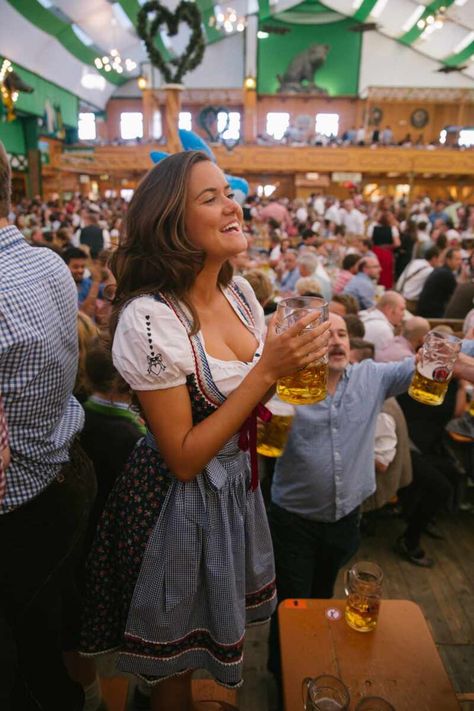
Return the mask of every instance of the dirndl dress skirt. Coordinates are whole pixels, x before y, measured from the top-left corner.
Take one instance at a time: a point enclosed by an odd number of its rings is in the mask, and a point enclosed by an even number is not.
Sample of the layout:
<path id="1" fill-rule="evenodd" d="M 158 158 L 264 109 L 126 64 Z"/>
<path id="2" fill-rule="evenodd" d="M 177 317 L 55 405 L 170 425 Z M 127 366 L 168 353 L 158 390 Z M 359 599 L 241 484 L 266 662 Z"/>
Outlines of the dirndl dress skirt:
<path id="1" fill-rule="evenodd" d="M 194 481 L 183 483 L 171 476 L 149 437 L 137 444 L 127 468 L 112 492 L 103 515 L 89 561 L 82 636 L 82 652 L 88 654 L 119 650 L 118 669 L 138 675 L 152 683 L 198 668 L 205 669 L 221 684 L 232 687 L 241 684 L 245 625 L 267 620 L 277 606 L 272 546 L 260 487 L 251 491 L 248 455 L 240 450 L 235 436 Z"/>

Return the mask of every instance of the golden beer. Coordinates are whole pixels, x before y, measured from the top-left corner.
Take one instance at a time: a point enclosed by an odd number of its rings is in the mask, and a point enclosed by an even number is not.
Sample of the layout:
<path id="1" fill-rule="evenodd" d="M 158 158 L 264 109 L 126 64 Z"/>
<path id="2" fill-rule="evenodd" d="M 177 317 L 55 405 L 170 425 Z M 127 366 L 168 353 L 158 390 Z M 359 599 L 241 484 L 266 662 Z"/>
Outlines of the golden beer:
<path id="1" fill-rule="evenodd" d="M 471 398 L 469 406 L 469 413 L 473 418 L 474 416 L 474 395 L 472 395 Z"/>
<path id="2" fill-rule="evenodd" d="M 282 454 L 286 444 L 293 417 L 292 415 L 287 415 L 283 416 L 274 414 L 269 422 L 264 424 L 259 431 L 257 435 L 257 452 L 262 455 L 270 457 L 278 457 Z"/>
<path id="3" fill-rule="evenodd" d="M 352 593 L 347 597 L 345 611 L 345 619 L 348 625 L 357 631 L 366 632 L 372 631 L 376 627 L 380 606 L 380 599 L 375 597 L 371 597 L 356 593 Z"/>
<path id="4" fill-rule="evenodd" d="M 328 363 L 324 361 L 319 361 L 310 365 L 294 374 L 282 378 L 277 381 L 277 394 L 282 401 L 297 405 L 307 405 L 316 403 L 325 399 L 327 395 Z"/>
<path id="5" fill-rule="evenodd" d="M 443 381 L 436 381 L 426 377 L 416 370 L 414 377 L 407 393 L 414 399 L 424 404 L 435 406 L 441 405 L 443 403 L 450 379 Z"/>

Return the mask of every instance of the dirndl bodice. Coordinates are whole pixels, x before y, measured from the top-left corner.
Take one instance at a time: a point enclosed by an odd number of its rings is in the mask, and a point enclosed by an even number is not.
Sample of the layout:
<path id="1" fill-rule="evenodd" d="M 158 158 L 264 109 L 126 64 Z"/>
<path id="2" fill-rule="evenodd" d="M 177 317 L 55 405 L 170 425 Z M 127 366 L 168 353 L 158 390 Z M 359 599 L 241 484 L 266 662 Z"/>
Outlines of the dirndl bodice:
<path id="1" fill-rule="evenodd" d="M 92 654 L 113 649 L 119 649 L 118 667 L 154 682 L 196 668 L 206 668 L 222 685 L 235 686 L 241 683 L 245 625 L 267 619 L 275 609 L 276 601 L 272 546 L 260 488 L 252 491 L 248 453 L 240 450 L 238 432 L 191 482 L 181 482 L 171 475 L 150 432 L 137 445 L 126 468 L 113 490 L 104 512 L 90 558 L 83 630 L 83 652 Z M 213 380 L 202 343 L 197 336 L 189 335 L 197 370 L 188 376 L 187 383 L 195 424 L 212 413 L 225 399 Z M 178 302 L 159 295 L 185 325 L 190 333 L 191 327 L 187 314 Z M 245 298 L 235 285 L 236 296 L 246 312 Z"/>

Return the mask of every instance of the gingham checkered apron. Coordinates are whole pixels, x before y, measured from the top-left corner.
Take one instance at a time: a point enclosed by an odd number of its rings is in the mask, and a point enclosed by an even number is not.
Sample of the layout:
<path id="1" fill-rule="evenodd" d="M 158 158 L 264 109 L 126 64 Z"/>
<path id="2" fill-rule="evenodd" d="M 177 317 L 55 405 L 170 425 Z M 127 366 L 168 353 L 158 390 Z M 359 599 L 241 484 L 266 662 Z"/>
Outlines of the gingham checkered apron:
<path id="1" fill-rule="evenodd" d="M 195 630 L 205 630 L 218 645 L 234 645 L 243 638 L 246 624 L 269 617 L 276 606 L 274 597 L 261 604 L 246 609 L 246 596 L 262 589 L 274 580 L 273 556 L 267 521 L 260 490 L 250 491 L 249 455 L 239 450 L 235 436 L 195 480 L 185 483 L 174 480 L 170 487 L 159 517 L 147 545 L 128 616 L 125 637 L 154 644 L 178 643 Z M 241 683 L 242 659 L 232 664 L 218 659 L 209 648 L 194 648 L 178 653 L 173 652 L 168 659 L 121 654 L 118 667 L 132 673 L 161 677 L 176 674 L 191 668 L 206 668 L 222 683 L 232 685 Z"/>
<path id="2" fill-rule="evenodd" d="M 118 667 L 122 670 L 158 680 L 195 668 L 205 668 L 222 684 L 231 686 L 240 685 L 242 674 L 242 650 L 246 624 L 268 619 L 276 607 L 274 559 L 266 513 L 260 487 L 252 491 L 249 454 L 239 449 L 237 433 L 208 464 L 200 475 L 186 483 L 173 479 L 147 544 L 128 615 L 125 634 L 130 650 L 120 653 Z M 204 350 L 196 337 L 190 336 L 195 341 L 199 364 L 207 376 L 202 378 L 210 392 L 219 392 L 213 380 Z M 156 450 L 153 436 L 147 434 L 147 444 Z"/>

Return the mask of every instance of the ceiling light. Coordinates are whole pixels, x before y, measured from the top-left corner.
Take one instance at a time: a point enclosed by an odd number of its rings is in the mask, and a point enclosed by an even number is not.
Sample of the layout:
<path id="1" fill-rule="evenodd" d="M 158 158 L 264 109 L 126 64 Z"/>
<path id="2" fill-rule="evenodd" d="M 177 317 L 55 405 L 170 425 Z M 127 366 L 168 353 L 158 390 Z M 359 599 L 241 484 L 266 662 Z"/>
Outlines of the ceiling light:
<path id="1" fill-rule="evenodd" d="M 406 21 L 402 26 L 402 32 L 408 32 L 416 23 L 418 27 L 418 22 L 421 16 L 425 11 L 425 5 L 418 5 Z"/>
<path id="2" fill-rule="evenodd" d="M 223 7 L 219 5 L 214 5 L 214 15 L 209 18 L 209 25 L 216 28 L 218 30 L 223 30 L 227 33 L 232 33 L 236 31 L 241 32 L 245 29 L 246 24 L 246 20 L 245 16 L 241 15 L 232 7 Z"/>
<path id="3" fill-rule="evenodd" d="M 257 33 L 257 37 L 260 39 L 265 39 L 269 37 L 269 33 L 264 31 L 258 31 Z"/>
<path id="4" fill-rule="evenodd" d="M 137 82 L 138 86 L 140 90 L 143 90 L 147 88 L 147 82 L 145 77 L 141 75 L 141 76 L 138 77 Z"/>
<path id="5" fill-rule="evenodd" d="M 251 90 L 255 90 L 256 88 L 256 80 L 253 76 L 249 76 L 245 78 L 244 85 L 246 89 Z"/>

